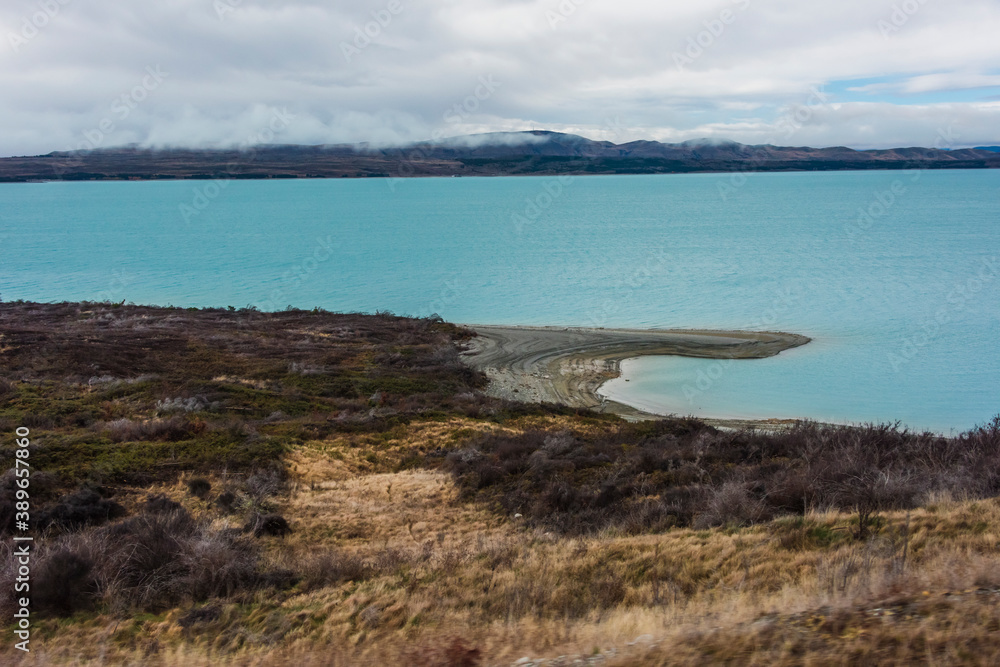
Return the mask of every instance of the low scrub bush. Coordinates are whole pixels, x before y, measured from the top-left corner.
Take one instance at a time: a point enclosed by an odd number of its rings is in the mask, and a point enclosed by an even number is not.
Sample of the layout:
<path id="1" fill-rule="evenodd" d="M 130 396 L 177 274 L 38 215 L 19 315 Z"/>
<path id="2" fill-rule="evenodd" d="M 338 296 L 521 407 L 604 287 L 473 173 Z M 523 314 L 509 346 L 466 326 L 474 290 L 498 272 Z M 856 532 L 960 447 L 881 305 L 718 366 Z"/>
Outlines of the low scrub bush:
<path id="1" fill-rule="evenodd" d="M 182 508 L 168 511 L 146 512 L 100 527 L 63 536 L 39 549 L 32 585 L 38 612 L 62 616 L 93 608 L 105 608 L 115 612 L 156 611 L 186 603 L 230 597 L 267 587 L 277 582 L 288 585 L 291 578 L 286 574 L 267 571 L 261 565 L 258 549 L 253 542 L 231 529 L 219 528 L 195 519 Z"/>
<path id="2" fill-rule="evenodd" d="M 136 421 L 126 418 L 119 419 L 105 424 L 104 431 L 113 442 L 151 441 L 177 441 L 192 438 L 204 433 L 207 426 L 206 422 L 196 419 L 189 419 L 181 417 L 173 417 L 168 419 L 155 419 Z"/>
<path id="3" fill-rule="evenodd" d="M 227 489 L 220 493 L 215 502 L 215 506 L 224 514 L 231 514 L 237 512 L 239 505 L 239 495 L 233 490 Z"/>
<path id="4" fill-rule="evenodd" d="M 88 526 L 99 525 L 125 515 L 125 509 L 118 503 L 103 497 L 94 489 L 82 488 L 68 495 L 56 503 L 41 508 L 34 516 L 34 527 L 41 530 L 51 527 L 63 530 L 75 530 Z"/>
<path id="5" fill-rule="evenodd" d="M 142 510 L 147 513 L 159 514 L 175 512 L 182 509 L 182 504 L 172 500 L 163 494 L 156 494 L 147 497 L 142 506 Z"/>
<path id="6" fill-rule="evenodd" d="M 159 400 L 156 404 L 156 410 L 162 413 L 171 412 L 197 412 L 206 409 L 208 403 L 201 397 L 190 397 L 186 398 L 180 397 Z"/>
<path id="7" fill-rule="evenodd" d="M 463 449 L 448 453 L 445 466 L 455 475 L 466 497 L 482 497 L 510 514 L 521 513 L 533 522 L 571 534 L 613 528 L 629 532 L 657 531 L 672 526 L 750 525 L 784 514 L 800 514 L 811 508 L 834 508 L 857 513 L 857 538 L 867 538 L 880 511 L 915 507 L 931 494 L 945 491 L 974 499 L 1000 495 L 1000 418 L 955 438 L 910 432 L 895 425 L 828 426 L 806 423 L 784 432 L 718 431 L 695 420 L 667 420 L 619 426 L 585 434 L 558 434 L 533 429 L 518 435 L 487 435 Z"/>
<path id="8" fill-rule="evenodd" d="M 249 533 L 258 538 L 265 536 L 271 536 L 284 537 L 291 532 L 291 528 L 285 518 L 276 514 L 253 514 L 243 528 L 244 532 Z"/>
<path id="9" fill-rule="evenodd" d="M 193 496 L 203 500 L 206 499 L 212 488 L 211 484 L 207 479 L 200 477 L 195 477 L 188 480 L 187 485 L 189 493 Z"/>
<path id="10" fill-rule="evenodd" d="M 98 585 L 93 573 L 97 564 L 96 557 L 84 544 L 74 548 L 63 545 L 52 550 L 39 560 L 32 582 L 32 602 L 34 610 L 40 613 L 61 616 L 68 616 L 78 611 L 90 609 L 97 600 Z"/>

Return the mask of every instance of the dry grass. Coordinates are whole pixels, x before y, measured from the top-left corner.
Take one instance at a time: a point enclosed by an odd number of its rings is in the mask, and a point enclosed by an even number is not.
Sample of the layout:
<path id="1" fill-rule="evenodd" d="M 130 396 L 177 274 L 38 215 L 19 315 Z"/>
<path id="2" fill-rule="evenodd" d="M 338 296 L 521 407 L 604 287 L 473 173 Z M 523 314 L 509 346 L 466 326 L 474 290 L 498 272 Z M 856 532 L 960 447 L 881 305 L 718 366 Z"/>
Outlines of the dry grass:
<path id="1" fill-rule="evenodd" d="M 450 477 L 433 471 L 406 471 L 301 484 L 282 501 L 280 511 L 292 519 L 292 536 L 268 540 L 266 557 L 274 567 L 294 565 L 307 574 L 298 588 L 275 597 L 260 596 L 250 604 L 219 604 L 217 615 L 184 626 L 184 607 L 147 618 L 123 635 L 120 619 L 98 616 L 70 625 L 43 624 L 47 657 L 21 664 L 121 664 L 131 660 L 151 665 L 224 664 L 369 664 L 438 654 L 430 664 L 446 664 L 445 649 L 457 640 L 481 652 L 482 664 L 509 664 L 523 656 L 599 655 L 613 665 L 852 663 L 866 659 L 899 664 L 918 662 L 986 664 L 1000 645 L 988 629 L 999 629 L 997 543 L 1000 536 L 1000 503 L 993 500 L 975 502 L 940 499 L 910 513 L 887 513 L 879 536 L 863 543 L 848 537 L 849 515 L 821 512 L 741 529 L 675 529 L 661 535 L 562 537 L 527 528 L 521 521 L 460 500 Z"/>
<path id="2" fill-rule="evenodd" d="M 451 340 L 462 333 L 435 322 L 315 313 L 198 312 L 102 306 L 3 304 L 0 315 L 8 350 L 0 359 L 0 418 L 6 431 L 28 419 L 37 442 L 32 461 L 53 468 L 32 478 L 33 499 L 54 518 L 39 545 L 91 556 L 102 588 L 74 592 L 92 603 L 71 616 L 36 614 L 31 655 L 0 646 L 0 665 L 216 665 L 508 665 L 525 656 L 553 666 L 583 659 L 602 665 L 1000 664 L 1000 505 L 997 494 L 996 428 L 958 439 L 938 439 L 886 429 L 819 431 L 801 428 L 779 436 L 720 433 L 692 420 L 630 426 L 605 417 L 552 408 L 513 407 L 475 392 L 476 379 L 457 366 Z M 875 485 L 869 537 L 858 540 L 858 491 L 844 482 L 884 469 L 908 483 L 904 490 Z M 628 508 L 660 504 L 679 520 L 654 528 Z M 174 556 L 147 565 L 133 556 L 159 539 Z M 262 516 L 288 519 L 288 535 L 260 534 Z M 564 486 L 586 502 L 560 505 L 561 518 L 548 511 Z M 141 582 L 149 570 L 161 575 L 155 600 L 143 598 Z M 10 580 L 13 561 L 3 545 L 1 579 Z M 858 458 L 857 475 L 840 464 L 845 452 Z M 691 501 L 686 515 L 670 509 L 682 495 Z M 234 578 L 206 577 L 240 565 Z M 584 508 L 601 510 L 581 523 Z M 0 494 L 13 489 L 3 476 Z"/>

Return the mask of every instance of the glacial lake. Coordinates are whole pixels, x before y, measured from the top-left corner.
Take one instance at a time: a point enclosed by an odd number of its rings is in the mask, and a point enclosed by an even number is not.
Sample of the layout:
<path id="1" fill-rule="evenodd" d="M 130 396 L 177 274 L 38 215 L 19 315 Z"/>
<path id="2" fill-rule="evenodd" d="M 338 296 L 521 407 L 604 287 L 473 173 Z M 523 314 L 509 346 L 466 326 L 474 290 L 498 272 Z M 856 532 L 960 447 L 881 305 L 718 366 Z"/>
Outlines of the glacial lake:
<path id="1" fill-rule="evenodd" d="M 1000 171 L 894 171 L 630 176 L 230 181 L 80 182 L 0 185 L 0 298 L 42 301 L 103 300 L 182 306 L 322 307 L 333 311 L 386 311 L 472 323 L 618 327 L 782 330 L 811 336 L 813 343 L 766 360 L 722 361 L 661 357 L 626 361 L 623 375 L 602 390 L 621 401 L 658 412 L 727 417 L 805 417 L 834 422 L 899 421 L 912 428 L 948 432 L 966 430 L 1000 412 Z"/>

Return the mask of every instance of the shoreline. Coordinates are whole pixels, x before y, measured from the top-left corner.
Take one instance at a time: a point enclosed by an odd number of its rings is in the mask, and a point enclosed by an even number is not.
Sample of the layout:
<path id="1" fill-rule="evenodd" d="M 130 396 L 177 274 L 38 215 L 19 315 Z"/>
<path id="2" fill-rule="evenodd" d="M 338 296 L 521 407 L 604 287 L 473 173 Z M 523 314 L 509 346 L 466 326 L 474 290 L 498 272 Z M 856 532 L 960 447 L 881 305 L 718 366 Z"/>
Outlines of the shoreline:
<path id="1" fill-rule="evenodd" d="M 498 173 L 480 173 L 468 174 L 446 173 L 437 174 L 431 173 L 412 174 L 408 176 L 375 174 L 353 175 L 307 175 L 285 176 L 279 173 L 264 176 L 240 177 L 232 180 L 246 181 L 347 180 L 380 179 L 387 180 L 396 179 L 469 178 L 583 178 L 593 176 L 671 176 L 694 175 L 729 175 L 733 169 L 712 168 L 678 171 L 638 171 L 624 174 L 612 171 L 582 172 Z M 158 177 L 148 177 L 141 174 L 125 176 L 110 175 L 100 178 L 75 178 L 71 179 L 46 177 L 0 177 L 0 185 L 13 184 L 80 183 L 109 182 L 163 182 L 214 181 L 226 174 L 210 176 L 194 175 L 179 175 Z M 900 172 L 900 167 L 881 166 L 877 167 L 856 167 L 813 169 L 804 167 L 786 168 L 756 168 L 753 173 L 796 174 L 805 173 L 854 172 Z M 935 166 L 916 166 L 909 170 L 928 171 L 975 171 L 1000 169 L 1000 166 L 990 165 L 977 166 L 973 165 L 949 166 L 939 165 Z M 0 156 L 0 160 L 21 158 Z"/>
<path id="2" fill-rule="evenodd" d="M 783 351 L 807 344 L 811 339 L 802 335 L 780 332 L 760 332 L 717 330 L 667 330 L 475 325 L 462 325 L 478 333 L 462 353 L 464 363 L 487 374 L 490 381 L 486 391 L 490 395 L 509 400 L 532 403 L 546 402 L 616 414 L 628 420 L 660 419 L 664 417 L 601 396 L 597 391 L 605 382 L 621 376 L 621 361 L 646 356 L 682 356 L 715 359 L 760 359 L 775 356 Z M 779 426 L 795 423 L 799 420 L 704 419 L 709 424 L 726 427 L 761 425 Z"/>

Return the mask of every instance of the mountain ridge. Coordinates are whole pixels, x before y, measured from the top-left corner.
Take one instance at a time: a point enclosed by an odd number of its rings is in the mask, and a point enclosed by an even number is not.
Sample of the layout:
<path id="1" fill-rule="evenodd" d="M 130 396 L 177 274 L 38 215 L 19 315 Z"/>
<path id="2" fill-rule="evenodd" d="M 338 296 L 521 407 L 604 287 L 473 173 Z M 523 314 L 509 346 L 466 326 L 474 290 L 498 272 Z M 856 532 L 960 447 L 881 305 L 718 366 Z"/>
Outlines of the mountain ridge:
<path id="1" fill-rule="evenodd" d="M 195 179 L 240 178 L 317 178 L 447 176 L 635 174 L 747 171 L 795 171 L 922 168 L 1000 168 L 1000 153 L 988 147 L 945 150 L 923 147 L 859 150 L 843 146 L 816 148 L 805 146 L 749 145 L 727 140 L 696 139 L 678 143 L 638 140 L 620 144 L 544 130 L 456 136 L 436 141 L 422 141 L 400 146 L 374 146 L 367 144 L 295 145 L 263 145 L 246 148 L 146 148 L 134 146 L 77 151 L 59 151 L 37 156 L 0 158 L 0 181 Z"/>

